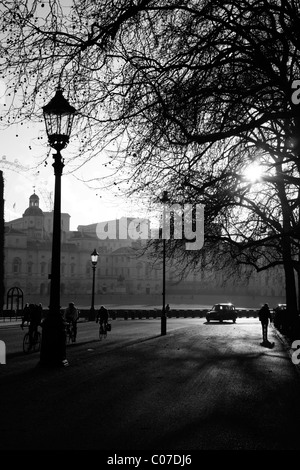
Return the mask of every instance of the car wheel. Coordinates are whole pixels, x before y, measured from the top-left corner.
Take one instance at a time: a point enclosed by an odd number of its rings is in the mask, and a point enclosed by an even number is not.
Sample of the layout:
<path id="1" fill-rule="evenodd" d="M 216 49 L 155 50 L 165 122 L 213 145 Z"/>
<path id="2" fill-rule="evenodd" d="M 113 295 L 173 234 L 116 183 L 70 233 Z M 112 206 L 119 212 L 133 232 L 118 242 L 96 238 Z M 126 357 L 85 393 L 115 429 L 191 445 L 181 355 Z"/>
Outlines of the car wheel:
<path id="1" fill-rule="evenodd" d="M 224 320 L 220 319 L 220 323 L 224 322 L 222 321 Z"/>
<path id="2" fill-rule="evenodd" d="M 236 323 L 236 319 L 233 319 L 233 323 Z"/>
<path id="3" fill-rule="evenodd" d="M 210 320 L 207 318 L 208 319 L 206 319 L 209 324 Z"/>

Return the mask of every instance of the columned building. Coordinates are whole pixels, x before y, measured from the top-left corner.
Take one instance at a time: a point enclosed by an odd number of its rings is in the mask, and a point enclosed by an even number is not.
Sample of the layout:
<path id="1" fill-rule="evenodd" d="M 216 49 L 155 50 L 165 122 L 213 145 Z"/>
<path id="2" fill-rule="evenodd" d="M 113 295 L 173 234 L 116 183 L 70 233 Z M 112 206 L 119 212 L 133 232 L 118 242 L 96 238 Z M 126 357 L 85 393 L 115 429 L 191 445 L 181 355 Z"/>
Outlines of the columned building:
<path id="1" fill-rule="evenodd" d="M 61 213 L 61 290 L 62 302 L 67 303 L 68 299 L 92 295 L 92 268 L 90 256 L 95 247 L 99 254 L 95 279 L 95 293 L 102 297 L 109 294 L 119 299 L 123 294 L 134 295 L 162 295 L 162 263 L 152 263 L 149 257 L 140 253 L 146 240 L 138 240 L 120 235 L 126 226 L 132 225 L 135 219 L 125 218 L 115 221 L 100 222 L 102 224 L 79 225 L 77 231 L 70 231 L 70 214 Z M 22 288 L 25 302 L 40 300 L 45 304 L 49 299 L 52 245 L 53 212 L 44 212 L 39 206 L 39 197 L 34 192 L 29 199 L 29 204 L 22 217 L 5 223 L 4 274 L 5 294 L 12 287 Z M 284 277 L 280 269 L 252 275 L 247 282 L 245 277 L 234 279 L 224 284 L 223 272 L 194 272 L 178 284 L 175 267 L 168 265 L 166 272 L 166 290 L 172 295 L 240 295 L 285 296 Z M 116 236 L 104 238 L 103 233 L 112 226 Z"/>

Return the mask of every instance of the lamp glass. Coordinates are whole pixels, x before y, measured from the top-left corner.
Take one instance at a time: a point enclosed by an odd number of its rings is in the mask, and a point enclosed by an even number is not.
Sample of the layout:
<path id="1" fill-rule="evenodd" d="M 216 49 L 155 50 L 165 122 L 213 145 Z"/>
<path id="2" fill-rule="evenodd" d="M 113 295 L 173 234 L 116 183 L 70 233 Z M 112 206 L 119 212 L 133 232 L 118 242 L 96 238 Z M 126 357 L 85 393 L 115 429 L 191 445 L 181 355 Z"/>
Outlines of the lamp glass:
<path id="1" fill-rule="evenodd" d="M 68 144 L 71 133 L 74 117 L 76 111 L 74 107 L 70 105 L 66 99 L 63 96 L 61 88 L 58 88 L 55 95 L 48 104 L 43 107 L 43 113 L 45 122 L 46 130 L 50 145 L 54 147 L 59 145 L 62 149 Z"/>
<path id="2" fill-rule="evenodd" d="M 97 251 L 96 250 L 95 248 L 92 254 L 91 252 L 91 260 L 93 265 L 96 265 L 98 260 L 99 255 Z"/>

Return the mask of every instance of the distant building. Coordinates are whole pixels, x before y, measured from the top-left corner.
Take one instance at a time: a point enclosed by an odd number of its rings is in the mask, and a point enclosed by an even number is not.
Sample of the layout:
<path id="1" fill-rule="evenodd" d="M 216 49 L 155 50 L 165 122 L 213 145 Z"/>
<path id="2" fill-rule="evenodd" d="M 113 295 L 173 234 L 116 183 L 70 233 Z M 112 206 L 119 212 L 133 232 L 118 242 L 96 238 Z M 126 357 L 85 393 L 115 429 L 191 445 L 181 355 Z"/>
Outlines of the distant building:
<path id="1" fill-rule="evenodd" d="M 90 294 L 91 290 L 92 268 L 90 255 L 95 247 L 99 254 L 96 272 L 96 293 L 160 293 L 161 285 L 158 281 L 157 268 L 154 269 L 153 279 L 150 275 L 151 268 L 147 258 L 140 256 L 140 242 L 129 237 L 119 240 L 119 226 L 132 223 L 134 219 L 128 219 L 104 222 L 104 225 L 116 223 L 116 238 L 99 239 L 97 232 L 97 223 L 85 226 L 80 224 L 77 231 L 70 231 L 70 215 L 66 213 L 61 213 L 61 232 L 62 236 L 61 255 L 61 295 Z M 39 197 L 34 192 L 29 199 L 29 205 L 22 217 L 5 223 L 5 285 L 6 291 L 13 286 L 20 287 L 23 291 L 25 296 L 45 296 L 50 294 L 50 281 L 48 277 L 51 271 L 52 238 L 53 226 L 53 212 L 43 212 L 39 206 Z"/>
<path id="2" fill-rule="evenodd" d="M 95 279 L 95 293 L 103 295 L 112 294 L 118 296 L 123 294 L 140 295 L 162 294 L 162 263 L 153 263 L 150 258 L 143 253 L 144 239 L 140 240 L 133 236 L 137 228 L 133 217 L 86 225 L 79 225 L 77 231 L 70 231 L 70 214 L 61 213 L 61 295 L 64 299 L 92 294 L 92 268 L 90 256 L 95 247 L 99 254 Z M 22 217 L 5 223 L 4 274 L 5 293 L 12 287 L 19 287 L 24 291 L 25 301 L 40 298 L 44 303 L 49 300 L 52 245 L 53 219 L 53 212 L 43 212 L 39 206 L 39 197 L 34 192 L 29 199 L 29 205 Z M 247 283 L 244 277 L 232 279 L 224 285 L 224 275 L 220 272 L 196 272 L 188 275 L 186 279 L 178 283 L 175 266 L 168 266 L 166 273 L 166 287 L 169 294 L 178 295 L 216 294 L 221 295 L 261 295 L 266 296 L 285 295 L 284 277 L 280 269 L 252 275 Z M 131 230 L 132 236 L 125 236 L 127 228 Z M 105 233 L 116 236 L 106 237 Z M 146 229 L 150 226 L 145 224 Z"/>

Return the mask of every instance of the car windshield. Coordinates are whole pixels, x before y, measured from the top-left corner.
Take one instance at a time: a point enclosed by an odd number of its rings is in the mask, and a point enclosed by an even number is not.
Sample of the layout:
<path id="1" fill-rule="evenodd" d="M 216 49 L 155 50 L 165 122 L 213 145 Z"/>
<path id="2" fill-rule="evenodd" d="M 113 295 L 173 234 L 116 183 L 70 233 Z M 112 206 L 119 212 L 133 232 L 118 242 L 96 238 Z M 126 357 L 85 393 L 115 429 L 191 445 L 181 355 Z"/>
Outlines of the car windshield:
<path id="1" fill-rule="evenodd" d="M 222 310 L 232 310 L 234 309 L 233 305 L 225 305 L 227 304 L 223 305 L 217 304 L 213 306 L 213 310 L 217 311 Z"/>

